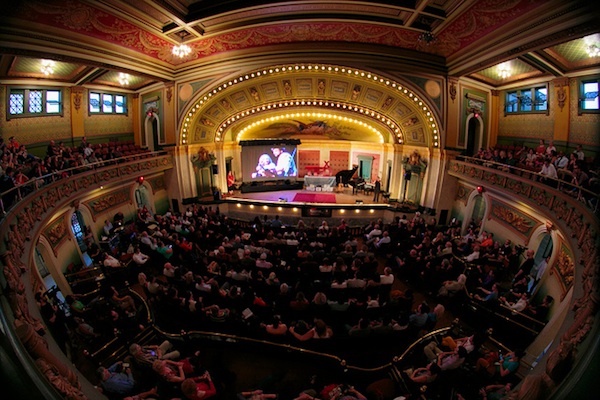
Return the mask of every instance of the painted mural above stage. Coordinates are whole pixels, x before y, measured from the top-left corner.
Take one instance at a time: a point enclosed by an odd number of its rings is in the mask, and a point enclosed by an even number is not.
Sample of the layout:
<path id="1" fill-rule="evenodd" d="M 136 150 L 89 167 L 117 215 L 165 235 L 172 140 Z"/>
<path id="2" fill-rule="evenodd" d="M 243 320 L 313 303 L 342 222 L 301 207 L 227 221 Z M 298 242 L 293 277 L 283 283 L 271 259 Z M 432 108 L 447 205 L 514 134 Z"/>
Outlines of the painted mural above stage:
<path id="1" fill-rule="evenodd" d="M 432 98 L 439 97 L 440 83 L 429 80 L 423 81 L 428 88 L 424 97 L 402 83 L 388 80 L 373 73 L 335 65 L 295 65 L 274 65 L 266 69 L 252 71 L 226 82 L 213 82 L 213 86 L 204 87 L 205 95 L 198 93 L 193 102 L 187 104 L 185 120 L 181 126 L 180 135 L 181 144 L 235 141 L 255 139 L 299 137 L 303 139 L 355 141 L 378 143 L 392 143 L 439 147 L 440 127 L 435 114 L 428 104 Z"/>
<path id="2" fill-rule="evenodd" d="M 301 120 L 290 119 L 284 120 L 258 127 L 254 130 L 249 130 L 244 133 L 243 139 L 253 138 L 254 139 L 285 139 L 296 138 L 300 139 L 331 140 L 368 141 L 372 141 L 379 142 L 380 138 L 374 133 L 355 124 L 349 124 L 339 121 L 327 118 L 322 119 L 310 118 L 306 118 Z"/>

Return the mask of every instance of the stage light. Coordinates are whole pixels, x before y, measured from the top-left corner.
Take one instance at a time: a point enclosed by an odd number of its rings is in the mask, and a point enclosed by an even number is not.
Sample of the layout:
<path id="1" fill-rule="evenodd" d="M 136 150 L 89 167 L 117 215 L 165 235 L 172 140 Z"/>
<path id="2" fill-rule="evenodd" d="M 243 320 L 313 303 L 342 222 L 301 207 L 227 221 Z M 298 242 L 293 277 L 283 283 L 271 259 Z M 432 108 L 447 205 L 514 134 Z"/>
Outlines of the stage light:
<path id="1" fill-rule="evenodd" d="M 140 176 L 137 181 L 138 181 L 139 184 L 143 184 L 144 180 L 144 177 L 142 176 Z"/>
<path id="2" fill-rule="evenodd" d="M 248 207 L 251 209 L 255 208 L 254 207 L 254 205 L 252 204 Z"/>
<path id="3" fill-rule="evenodd" d="M 485 189 L 481 186 L 477 186 L 477 188 L 476 188 L 478 193 L 481 194 L 484 190 Z"/>
<path id="4" fill-rule="evenodd" d="M 268 206 L 264 205 L 263 208 L 264 210 L 268 210 Z"/>
<path id="5" fill-rule="evenodd" d="M 295 212 L 299 211 L 298 210 L 298 208 L 294 207 L 292 210 Z"/>
<path id="6" fill-rule="evenodd" d="M 241 203 L 237 203 L 237 207 L 240 208 L 241 207 Z"/>

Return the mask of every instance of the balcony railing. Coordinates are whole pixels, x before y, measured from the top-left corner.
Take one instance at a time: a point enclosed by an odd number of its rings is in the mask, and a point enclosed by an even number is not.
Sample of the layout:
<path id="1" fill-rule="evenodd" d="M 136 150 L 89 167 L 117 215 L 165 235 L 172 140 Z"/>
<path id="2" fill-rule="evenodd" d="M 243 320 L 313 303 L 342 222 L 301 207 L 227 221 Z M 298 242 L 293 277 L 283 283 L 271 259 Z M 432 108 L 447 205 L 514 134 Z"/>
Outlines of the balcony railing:
<path id="1" fill-rule="evenodd" d="M 598 307 L 598 274 L 600 270 L 600 245 L 598 209 L 599 194 L 563 180 L 556 180 L 556 187 L 538 181 L 539 175 L 533 171 L 517 168 L 473 158 L 462 157 L 448 162 L 447 174 L 472 183 L 484 185 L 500 193 L 511 195 L 515 202 L 527 204 L 538 210 L 562 232 L 572 251 L 576 262 L 573 291 L 568 313 L 559 332 L 545 360 L 556 360 L 568 353 L 574 357 L 576 361 L 569 374 L 562 382 L 554 382 L 557 388 L 551 398 L 566 398 L 578 382 L 589 377 L 590 371 L 589 367 L 600 348 L 600 335 L 589 333 L 598 331 L 598 322 L 596 318 Z M 547 368 L 551 369 L 556 365 L 552 363 L 539 363 L 531 376 L 548 374 Z M 564 192 L 565 185 L 570 185 L 569 193 Z M 573 344 L 577 350 L 569 350 Z"/>
<path id="2" fill-rule="evenodd" d="M 0 220 L 0 257 L 3 269 L 0 275 L 0 329 L 4 333 L 3 349 L 12 355 L 7 358 L 6 373 L 17 370 L 25 392 L 34 394 L 36 398 L 58 399 L 69 396 L 68 391 L 78 392 L 80 384 L 90 399 L 100 397 L 88 381 L 80 381 L 70 367 L 71 363 L 57 347 L 49 349 L 44 340 L 36 331 L 43 329 L 39 309 L 32 303 L 33 291 L 42 285 L 39 275 L 31 265 L 35 243 L 29 240 L 50 220 L 56 210 L 99 186 L 122 182 L 129 179 L 133 181 L 142 174 L 158 173 L 173 168 L 173 158 L 165 152 L 139 154 L 74 168 L 33 179 L 0 195 L 2 199 L 11 199 L 10 205 L 5 203 Z M 65 378 L 64 385 L 54 388 L 33 362 L 42 357 Z"/>

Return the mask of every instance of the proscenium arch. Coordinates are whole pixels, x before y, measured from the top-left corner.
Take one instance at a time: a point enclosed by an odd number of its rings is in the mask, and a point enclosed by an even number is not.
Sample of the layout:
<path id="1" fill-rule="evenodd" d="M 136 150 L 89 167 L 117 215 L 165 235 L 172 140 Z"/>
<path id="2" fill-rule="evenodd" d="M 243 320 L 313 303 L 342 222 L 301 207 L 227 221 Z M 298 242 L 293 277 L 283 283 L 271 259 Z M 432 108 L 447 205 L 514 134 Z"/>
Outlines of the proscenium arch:
<path id="1" fill-rule="evenodd" d="M 292 112 L 304 112 L 343 115 L 352 114 L 354 119 L 382 132 L 388 143 L 407 144 L 424 147 L 439 148 L 441 144 L 440 119 L 427 100 L 405 85 L 398 82 L 364 70 L 332 65 L 295 64 L 266 67 L 244 74 L 211 87 L 198 94 L 182 114 L 179 125 L 178 145 L 184 145 L 201 143 L 198 132 L 212 132 L 215 142 L 225 142 L 227 133 L 231 133 L 231 141 L 236 141 L 237 135 L 230 132 L 258 118 L 267 118 Z M 324 88 L 320 89 L 321 81 L 326 82 Z"/>

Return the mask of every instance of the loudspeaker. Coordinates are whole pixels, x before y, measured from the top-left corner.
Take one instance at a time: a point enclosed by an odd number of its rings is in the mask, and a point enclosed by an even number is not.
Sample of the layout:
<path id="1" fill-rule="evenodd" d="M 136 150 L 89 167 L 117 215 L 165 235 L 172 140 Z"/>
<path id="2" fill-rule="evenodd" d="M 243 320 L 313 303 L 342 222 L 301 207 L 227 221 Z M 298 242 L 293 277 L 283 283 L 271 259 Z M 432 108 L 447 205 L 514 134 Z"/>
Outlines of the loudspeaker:
<path id="1" fill-rule="evenodd" d="M 218 165 L 212 165 L 212 173 L 214 174 L 218 174 Z"/>

